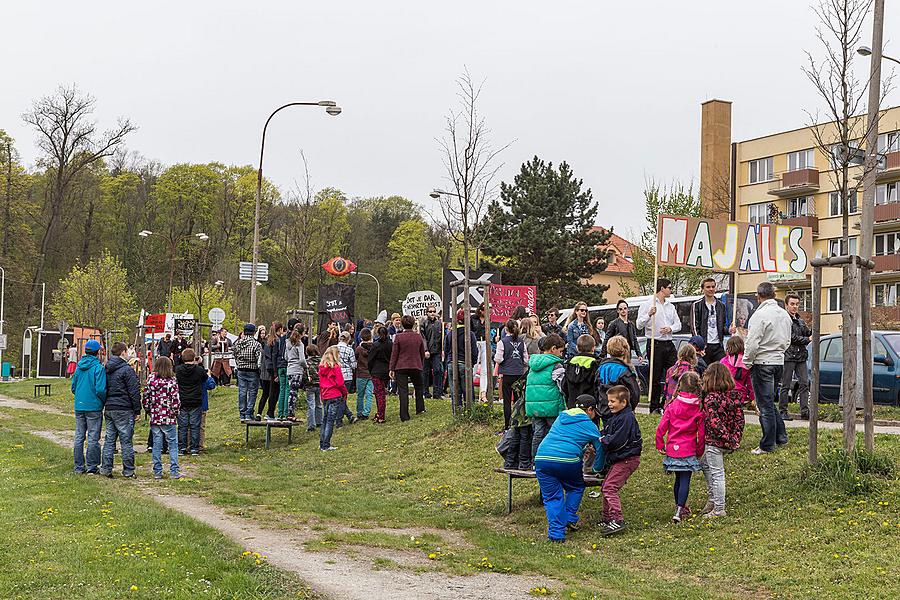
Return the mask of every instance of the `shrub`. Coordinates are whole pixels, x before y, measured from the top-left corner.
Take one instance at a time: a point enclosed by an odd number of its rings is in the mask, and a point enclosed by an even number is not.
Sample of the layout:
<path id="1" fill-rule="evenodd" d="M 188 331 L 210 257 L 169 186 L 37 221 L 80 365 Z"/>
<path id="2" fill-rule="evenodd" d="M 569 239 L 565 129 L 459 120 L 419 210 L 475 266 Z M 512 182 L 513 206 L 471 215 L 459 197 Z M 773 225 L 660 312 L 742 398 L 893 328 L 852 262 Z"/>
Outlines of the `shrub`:
<path id="1" fill-rule="evenodd" d="M 807 487 L 818 492 L 829 492 L 850 495 L 868 494 L 876 490 L 881 483 L 895 477 L 895 466 L 891 457 L 858 449 L 849 455 L 839 447 L 822 454 L 817 465 L 805 468 L 802 475 L 802 483 Z"/>

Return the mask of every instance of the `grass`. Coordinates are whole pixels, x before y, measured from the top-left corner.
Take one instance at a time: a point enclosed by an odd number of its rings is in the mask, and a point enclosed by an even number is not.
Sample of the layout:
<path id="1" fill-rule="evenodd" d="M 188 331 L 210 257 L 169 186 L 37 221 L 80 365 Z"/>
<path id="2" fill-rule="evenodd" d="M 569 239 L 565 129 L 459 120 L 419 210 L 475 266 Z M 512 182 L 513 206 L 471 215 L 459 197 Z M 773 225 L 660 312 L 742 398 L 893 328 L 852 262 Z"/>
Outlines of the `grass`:
<path id="1" fill-rule="evenodd" d="M 199 475 L 189 482 L 163 482 L 174 491 L 199 494 L 228 511 L 274 527 L 307 526 L 316 537 L 308 546 L 345 547 L 371 546 L 420 555 L 435 569 L 456 573 L 494 572 L 531 573 L 546 577 L 550 597 L 604 597 L 627 590 L 630 597 L 708 598 L 712 597 L 845 598 L 890 597 L 896 592 L 893 577 L 900 565 L 895 546 L 900 532 L 900 481 L 876 476 L 867 492 L 848 494 L 831 486 L 809 486 L 805 460 L 805 429 L 789 430 L 791 444 L 774 455 L 755 457 L 746 452 L 759 441 L 759 428 L 747 427 L 743 450 L 727 457 L 728 517 L 708 523 L 696 518 L 676 527 L 669 522 L 672 510 L 671 479 L 664 475 L 653 442 L 656 418 L 639 415 L 645 442 L 642 465 L 621 493 L 629 531 L 615 538 L 601 538 L 594 527 L 583 528 L 561 546 L 547 544 L 543 512 L 534 481 L 517 481 L 513 515 L 505 515 L 506 479 L 490 471 L 501 462 L 493 449 L 500 423 L 496 417 L 489 425 L 453 423 L 446 402 L 429 401 L 427 414 L 403 424 L 398 422 L 396 398 L 389 398 L 387 425 L 364 422 L 336 430 L 333 441 L 339 451 L 322 454 L 316 436 L 300 432 L 290 447 L 283 432 L 274 432 L 272 450 L 264 451 L 260 432 L 249 449 L 244 447 L 233 389 L 218 389 L 211 394 L 207 431 L 208 452 L 189 461 Z M 896 473 L 900 437 L 878 436 L 876 445 Z M 585 497 L 581 512 L 585 523 L 594 524 L 600 519 L 601 502 Z M 819 439 L 823 457 L 840 445 L 840 432 L 824 431 Z M 706 498 L 702 475 L 697 475 L 690 504 L 701 507 Z M 0 394 L 31 396 L 31 389 L 0 386 Z M 62 408 L 68 402 L 61 390 L 45 402 Z M 139 473 L 149 473 L 146 456 L 139 456 Z M 50 415 L 38 416 L 54 427 L 61 423 Z M 135 439 L 146 437 L 146 426 L 140 426 Z M 398 568 L 382 559 L 380 568 Z M 392 534 L 382 528 L 404 528 Z"/>
<path id="2" fill-rule="evenodd" d="M 843 422 L 843 408 L 836 403 L 819 403 L 819 417 L 820 421 L 833 422 Z M 873 408 L 873 415 L 876 420 L 900 421 L 900 407 L 880 404 L 875 404 Z M 788 408 L 789 412 L 793 414 L 800 414 L 800 406 L 796 403 L 789 403 Z M 862 411 L 857 411 L 857 419 L 862 420 Z"/>

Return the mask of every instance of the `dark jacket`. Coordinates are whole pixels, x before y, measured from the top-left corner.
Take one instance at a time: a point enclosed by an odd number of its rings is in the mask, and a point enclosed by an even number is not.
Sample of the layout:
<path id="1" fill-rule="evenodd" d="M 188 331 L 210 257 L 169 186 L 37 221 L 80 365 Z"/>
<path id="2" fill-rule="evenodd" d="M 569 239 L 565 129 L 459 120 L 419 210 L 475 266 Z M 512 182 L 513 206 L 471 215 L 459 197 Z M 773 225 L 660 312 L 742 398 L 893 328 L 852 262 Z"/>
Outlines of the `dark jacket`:
<path id="1" fill-rule="evenodd" d="M 165 356 L 169 357 L 171 355 L 171 351 L 174 341 L 172 340 L 167 341 L 163 339 L 158 342 L 157 347 L 157 354 L 160 356 Z"/>
<path id="2" fill-rule="evenodd" d="M 142 411 L 139 380 L 136 373 L 120 356 L 111 356 L 106 365 L 107 383 L 107 395 L 104 407 L 106 412 L 115 411 L 130 411 L 136 415 Z"/>
<path id="3" fill-rule="evenodd" d="M 368 353 L 367 360 L 368 370 L 372 377 L 387 381 L 389 377 L 389 366 L 393 343 L 389 337 L 383 341 L 379 340 L 375 341 Z"/>
<path id="4" fill-rule="evenodd" d="M 425 348 L 422 336 L 417 332 L 410 330 L 406 330 L 397 334 L 394 339 L 389 362 L 390 371 L 394 371 L 404 369 L 423 370 Z"/>
<path id="5" fill-rule="evenodd" d="M 604 359 L 607 355 L 607 344 L 609 339 L 617 335 L 624 337 L 628 343 L 630 348 L 639 357 L 643 357 L 638 344 L 636 327 L 631 321 L 624 322 L 621 318 L 616 318 L 607 326 L 605 339 L 600 350 L 600 357 Z"/>
<path id="6" fill-rule="evenodd" d="M 691 319 L 690 319 L 692 335 L 698 335 L 708 342 L 708 333 L 709 311 L 705 297 L 703 297 L 691 304 Z M 726 306 L 721 300 L 716 299 L 714 306 L 715 310 L 716 326 L 718 338 L 718 343 L 724 345 L 726 332 L 725 321 Z"/>
<path id="7" fill-rule="evenodd" d="M 470 331 L 474 334 L 477 341 L 484 341 L 486 334 L 486 325 L 476 316 L 472 316 L 470 319 Z"/>
<path id="8" fill-rule="evenodd" d="M 594 355 L 577 354 L 566 361 L 564 384 L 564 393 L 566 397 L 567 408 L 573 408 L 578 396 L 586 394 L 596 398 L 596 381 L 599 362 Z"/>
<path id="9" fill-rule="evenodd" d="M 633 411 L 637 406 L 640 398 L 640 388 L 634 371 L 618 358 L 607 358 L 600 363 L 597 372 L 597 398 L 598 402 L 597 411 L 604 423 L 612 414 L 608 407 L 608 390 L 612 387 L 619 385 L 627 387 L 630 393 L 629 406 Z"/>
<path id="10" fill-rule="evenodd" d="M 435 319 L 433 322 L 426 318 L 422 323 L 420 328 L 426 347 L 426 351 L 433 355 L 440 355 L 442 347 L 443 328 L 443 324 L 439 319 Z"/>
<path id="11" fill-rule="evenodd" d="M 276 374 L 278 369 L 287 369 L 287 359 L 285 356 L 286 341 L 290 333 L 286 333 L 276 339 L 272 349 L 272 358 L 271 358 Z"/>
<path id="12" fill-rule="evenodd" d="M 456 330 L 457 346 L 456 361 L 460 363 L 465 363 L 465 329 L 462 325 L 458 325 Z M 444 363 L 452 361 L 452 332 L 446 332 L 444 343 Z M 473 366 L 478 363 L 478 355 L 477 338 L 474 332 L 470 331 L 471 361 Z"/>
<path id="13" fill-rule="evenodd" d="M 207 371 L 200 365 L 192 363 L 184 363 L 175 368 L 175 373 L 178 385 L 180 399 L 182 408 L 188 409 L 201 407 L 203 390 L 207 379 Z"/>
<path id="14" fill-rule="evenodd" d="M 790 344 L 785 353 L 785 361 L 805 362 L 808 357 L 807 345 L 809 344 L 812 333 L 810 329 L 799 315 L 795 316 L 791 316 L 791 337 Z"/>
<path id="15" fill-rule="evenodd" d="M 272 347 L 267 344 L 269 343 L 262 343 L 260 366 L 260 378 L 266 381 L 270 381 L 273 376 L 273 371 L 274 367 L 272 361 Z"/>
<path id="16" fill-rule="evenodd" d="M 547 335 L 555 334 L 560 336 L 565 342 L 565 333 L 562 327 L 559 323 L 553 324 L 549 322 L 542 324 L 541 328 L 544 334 Z"/>
<path id="17" fill-rule="evenodd" d="M 190 347 L 190 345 L 186 339 L 182 338 L 180 340 L 178 339 L 173 340 L 170 350 L 173 355 L 180 356 L 182 352 Z"/>
<path id="18" fill-rule="evenodd" d="M 600 440 L 604 447 L 606 463 L 612 464 L 633 456 L 640 456 L 642 448 L 642 439 L 639 425 L 630 406 L 626 406 L 621 412 L 611 414 L 605 423 Z"/>
<path id="19" fill-rule="evenodd" d="M 359 378 L 371 379 L 371 375 L 368 366 L 368 356 L 371 351 L 374 343 L 370 341 L 361 341 L 355 350 L 357 362 L 356 377 Z"/>

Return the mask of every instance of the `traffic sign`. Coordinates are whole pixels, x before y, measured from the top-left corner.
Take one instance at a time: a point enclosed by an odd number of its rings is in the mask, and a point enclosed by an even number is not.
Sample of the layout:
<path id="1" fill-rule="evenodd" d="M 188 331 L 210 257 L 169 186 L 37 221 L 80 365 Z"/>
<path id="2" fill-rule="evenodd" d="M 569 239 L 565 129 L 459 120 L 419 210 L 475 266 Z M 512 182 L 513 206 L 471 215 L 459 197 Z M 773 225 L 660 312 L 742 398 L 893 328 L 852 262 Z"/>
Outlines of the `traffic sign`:
<path id="1" fill-rule="evenodd" d="M 249 281 L 252 279 L 252 262 L 242 262 L 239 263 L 239 279 Z M 262 262 L 257 262 L 256 275 L 256 281 L 269 281 L 268 270 L 269 266 L 268 263 Z"/>
<path id="2" fill-rule="evenodd" d="M 60 321 L 58 324 L 59 331 L 61 337 L 65 337 L 65 334 L 68 329 L 68 325 L 66 321 Z"/>
<path id="3" fill-rule="evenodd" d="M 0 350 L 5 350 L 7 347 L 7 334 L 0 334 Z"/>
<path id="4" fill-rule="evenodd" d="M 223 309 L 218 307 L 214 307 L 209 311 L 208 316 L 212 324 L 216 325 L 220 325 L 225 320 L 226 314 Z"/>

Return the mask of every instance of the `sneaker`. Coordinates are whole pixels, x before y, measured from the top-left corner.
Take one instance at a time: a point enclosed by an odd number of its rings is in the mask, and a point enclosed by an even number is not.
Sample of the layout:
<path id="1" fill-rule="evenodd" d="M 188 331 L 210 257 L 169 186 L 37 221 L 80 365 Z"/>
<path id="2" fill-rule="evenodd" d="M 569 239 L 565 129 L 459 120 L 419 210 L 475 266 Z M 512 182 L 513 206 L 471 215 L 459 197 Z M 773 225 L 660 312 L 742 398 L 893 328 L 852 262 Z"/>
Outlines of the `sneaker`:
<path id="1" fill-rule="evenodd" d="M 623 531 L 627 528 L 624 520 L 610 520 L 603 529 L 601 533 L 604 536 L 614 535 Z"/>
<path id="2" fill-rule="evenodd" d="M 100 475 L 109 478 L 113 478 L 113 476 L 112 472 L 103 472 L 101 471 L 97 473 Z"/>
<path id="3" fill-rule="evenodd" d="M 130 479 L 135 479 L 136 477 L 137 476 L 133 473 L 129 474 L 123 474 L 123 477 Z"/>
<path id="4" fill-rule="evenodd" d="M 588 497 L 593 498 L 598 498 L 603 494 L 599 491 L 594 490 L 587 493 Z"/>
<path id="5" fill-rule="evenodd" d="M 573 522 L 571 523 L 567 523 L 566 528 L 567 530 L 575 532 L 580 530 L 580 527 L 577 522 Z"/>
<path id="6" fill-rule="evenodd" d="M 160 473 L 154 473 L 153 477 L 155 480 L 159 480 L 163 479 L 163 475 Z"/>
<path id="7" fill-rule="evenodd" d="M 793 418 L 789 413 L 785 412 L 781 412 L 781 417 L 783 421 L 791 421 L 794 419 Z"/>
<path id="8" fill-rule="evenodd" d="M 714 503 L 711 501 L 707 501 L 707 502 L 701 512 L 701 515 L 705 515 L 713 511 L 715 507 Z"/>
<path id="9" fill-rule="evenodd" d="M 268 422 L 277 422 L 282 420 L 273 416 L 268 416 L 268 414 L 265 418 L 265 421 Z"/>
<path id="10" fill-rule="evenodd" d="M 681 507 L 680 506 L 676 506 L 674 514 L 672 518 L 673 523 L 680 523 L 682 519 Z"/>
<path id="11" fill-rule="evenodd" d="M 352 415 L 348 418 L 349 424 L 353 425 L 358 419 L 356 416 Z"/>
<path id="12" fill-rule="evenodd" d="M 693 514 L 693 513 L 689 506 L 685 505 L 687 506 L 681 507 L 681 516 L 682 520 L 690 518 Z"/>
<path id="13" fill-rule="evenodd" d="M 757 447 L 752 450 L 751 449 L 751 454 L 756 455 L 760 455 L 772 453 L 774 451 L 771 451 L 765 450 L 760 447 Z"/>
<path id="14" fill-rule="evenodd" d="M 725 517 L 727 512 L 723 509 L 721 510 L 715 510 L 715 509 L 701 516 L 704 518 L 708 518 Z"/>
<path id="15" fill-rule="evenodd" d="M 191 456 L 197 456 L 199 455 L 199 451 L 193 450 L 190 453 Z"/>
<path id="16" fill-rule="evenodd" d="M 261 421 L 262 419 L 262 415 L 260 414 L 256 414 L 255 416 L 255 420 L 257 421 Z"/>
<path id="17" fill-rule="evenodd" d="M 603 529 L 607 527 L 611 521 L 612 520 L 605 519 L 601 519 L 597 524 L 597 528 Z"/>
<path id="18" fill-rule="evenodd" d="M 327 447 L 329 448 L 320 448 L 320 450 L 324 452 L 329 451 L 333 451 L 338 449 L 339 448 L 332 446 Z"/>
<path id="19" fill-rule="evenodd" d="M 786 440 L 782 442 L 777 442 L 776 445 L 777 448 L 781 448 L 789 444 L 789 440 Z"/>
<path id="20" fill-rule="evenodd" d="M 179 479 L 183 478 L 183 475 L 179 472 L 177 472 L 170 475 L 171 480 L 172 479 Z"/>

